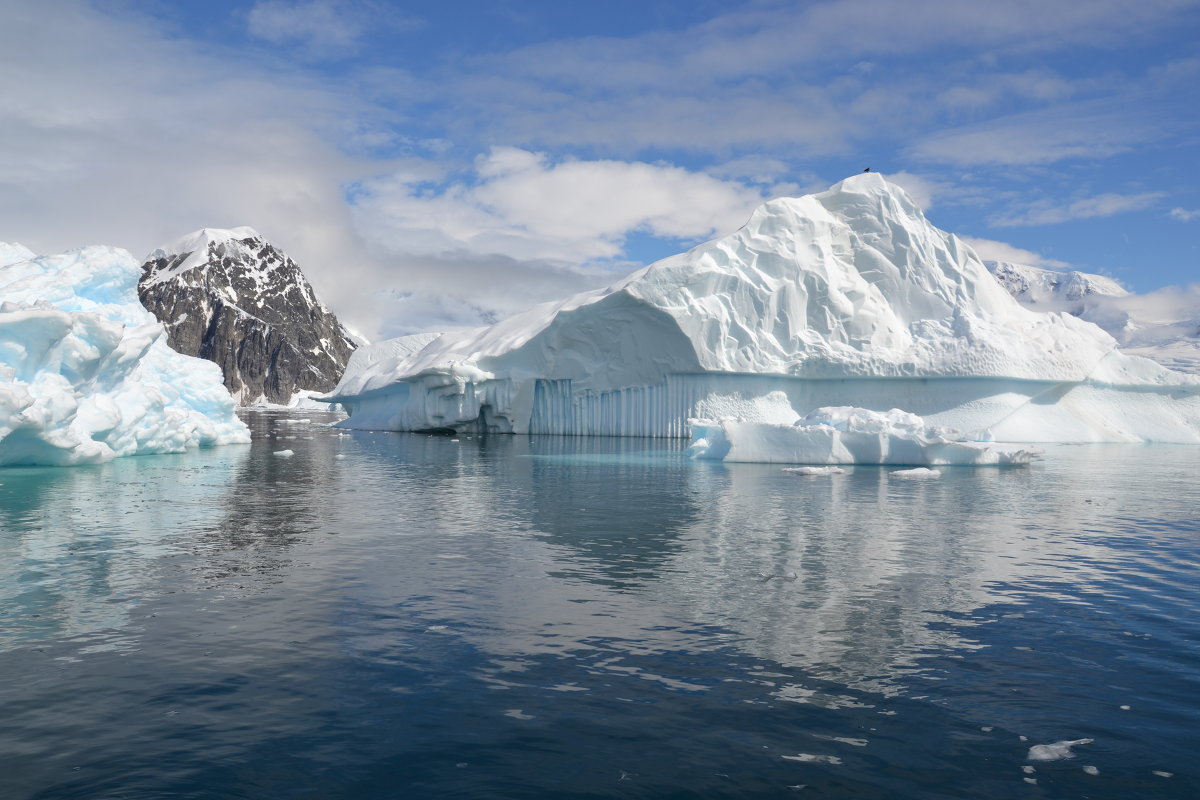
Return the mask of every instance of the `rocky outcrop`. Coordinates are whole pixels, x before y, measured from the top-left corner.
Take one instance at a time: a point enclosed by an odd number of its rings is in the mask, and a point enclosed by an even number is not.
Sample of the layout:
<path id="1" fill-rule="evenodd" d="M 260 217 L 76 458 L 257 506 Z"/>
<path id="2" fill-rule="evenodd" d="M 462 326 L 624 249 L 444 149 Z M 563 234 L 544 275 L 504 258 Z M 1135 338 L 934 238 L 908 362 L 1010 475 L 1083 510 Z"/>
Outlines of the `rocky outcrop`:
<path id="1" fill-rule="evenodd" d="M 221 367 L 226 386 L 241 406 L 261 402 L 286 404 L 300 391 L 326 392 L 335 387 L 355 346 L 354 338 L 319 300 L 295 262 L 251 228 L 241 227 L 230 230 L 206 228 L 154 251 L 144 261 L 137 292 L 142 303 L 167 329 L 169 346 L 179 352 L 213 361 Z"/>

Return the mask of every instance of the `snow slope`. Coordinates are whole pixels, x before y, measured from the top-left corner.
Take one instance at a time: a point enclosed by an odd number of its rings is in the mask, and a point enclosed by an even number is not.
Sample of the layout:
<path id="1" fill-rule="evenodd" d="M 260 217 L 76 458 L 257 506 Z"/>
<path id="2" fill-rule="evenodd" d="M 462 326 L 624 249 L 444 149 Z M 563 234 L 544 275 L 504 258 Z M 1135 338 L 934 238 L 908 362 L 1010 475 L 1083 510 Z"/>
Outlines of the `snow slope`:
<path id="1" fill-rule="evenodd" d="M 141 267 L 125 250 L 97 246 L 39 259 L 23 247 L 0 244 L 0 411 L 0 464 L 39 464 L 62 465 L 99 462 L 119 456 L 182 451 L 194 447 L 250 441 L 247 427 L 235 416 L 233 400 L 222 385 L 220 370 L 210 363 L 176 353 L 167 347 L 162 326 L 139 304 L 136 289 Z"/>
<path id="2" fill-rule="evenodd" d="M 350 410 L 345 426 L 401 430 L 449 429 L 547 433 L 685 436 L 688 418 L 754 417 L 755 401 L 780 390 L 800 416 L 822 406 L 854 406 L 881 411 L 898 408 L 980 437 L 989 429 L 1006 440 L 1200 441 L 1200 382 L 1115 352 L 1116 342 L 1099 328 L 1066 314 L 1030 312 L 1011 298 L 963 241 L 932 226 L 905 192 L 876 174 L 862 174 L 811 196 L 772 200 L 757 209 L 742 230 L 635 272 L 609 288 L 542 305 L 487 328 L 444 334 L 410 356 L 378 363 L 346 377 L 328 397 Z M 1149 391 L 1169 414 L 1151 425 L 1127 414 Z"/>

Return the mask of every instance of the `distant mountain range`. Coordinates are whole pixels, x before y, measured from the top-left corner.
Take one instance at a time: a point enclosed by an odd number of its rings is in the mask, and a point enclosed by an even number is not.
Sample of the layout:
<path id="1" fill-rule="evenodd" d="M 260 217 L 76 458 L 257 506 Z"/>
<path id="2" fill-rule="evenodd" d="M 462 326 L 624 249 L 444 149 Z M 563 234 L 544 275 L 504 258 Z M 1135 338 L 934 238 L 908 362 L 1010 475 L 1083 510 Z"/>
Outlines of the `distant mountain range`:
<path id="1" fill-rule="evenodd" d="M 1050 270 L 1026 265 L 992 261 L 984 264 L 1015 299 L 1028 308 L 1040 311 L 1063 311 L 1098 325 L 1115 338 L 1124 352 L 1149 358 L 1175 370 L 1200 374 L 1200 291 L 1170 288 L 1144 295 L 1132 294 L 1111 278 L 1082 272 Z"/>

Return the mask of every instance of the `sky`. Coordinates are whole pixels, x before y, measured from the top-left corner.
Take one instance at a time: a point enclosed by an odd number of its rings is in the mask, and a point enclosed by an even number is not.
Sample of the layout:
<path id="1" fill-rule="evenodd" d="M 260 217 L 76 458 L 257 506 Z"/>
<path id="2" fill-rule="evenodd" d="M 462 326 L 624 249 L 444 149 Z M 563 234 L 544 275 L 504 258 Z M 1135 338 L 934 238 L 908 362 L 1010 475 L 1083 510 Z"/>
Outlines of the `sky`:
<path id="1" fill-rule="evenodd" d="M 291 254 L 337 316 L 372 338 L 491 322 L 541 302 L 607 284 L 636 267 L 737 229 L 764 199 L 814 192 L 869 167 L 910 191 L 935 225 L 965 237 L 983 257 L 1108 274 L 1139 293 L 1200 280 L 1200 0 L 819 0 L 637 0 L 444 0 L 438 4 L 381 0 L 7 0 L 0 4 L 0 238 L 47 254 L 94 243 L 127 247 L 137 258 L 200 227 L 252 226 Z"/>

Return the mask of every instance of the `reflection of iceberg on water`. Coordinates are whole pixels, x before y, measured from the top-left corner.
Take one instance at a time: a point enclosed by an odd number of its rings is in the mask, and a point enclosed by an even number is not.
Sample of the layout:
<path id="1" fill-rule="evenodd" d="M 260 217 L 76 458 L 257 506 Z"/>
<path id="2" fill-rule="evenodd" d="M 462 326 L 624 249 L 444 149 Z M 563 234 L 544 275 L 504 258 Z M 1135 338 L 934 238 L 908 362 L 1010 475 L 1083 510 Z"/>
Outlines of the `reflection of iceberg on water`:
<path id="1" fill-rule="evenodd" d="M 772 200 L 759 208 L 741 230 L 639 270 L 610 287 L 534 308 L 490 327 L 446 333 L 428 341 L 407 339 L 350 368 L 327 400 L 342 403 L 351 416 L 340 425 L 360 429 L 485 431 L 507 433 L 687 437 L 689 419 L 741 418 L 750 423 L 786 423 L 822 407 L 852 406 L 881 413 L 899 407 L 929 424 L 962 430 L 965 439 L 1009 441 L 1200 442 L 1200 380 L 1118 352 L 1114 339 L 1096 326 L 1065 314 L 1031 312 L 1015 301 L 960 239 L 931 225 L 908 195 L 875 173 L 849 178 L 820 194 Z M 1002 458 L 995 449 L 962 447 L 942 447 L 955 458 Z M 754 413 L 781 396 L 791 419 L 782 420 Z M 887 442 L 899 451 L 909 446 L 897 438 Z"/>
<path id="2" fill-rule="evenodd" d="M 921 417 L 896 409 L 881 413 L 853 407 L 825 407 L 816 410 L 790 424 L 748 421 L 738 418 L 716 420 L 690 419 L 692 438 L 688 451 L 694 458 L 742 462 L 818 464 L 941 465 L 997 465 L 1028 464 L 1040 451 L 1022 446 L 957 440 L 953 431 L 927 425 Z M 780 395 L 780 403 L 786 403 L 786 397 Z"/>

